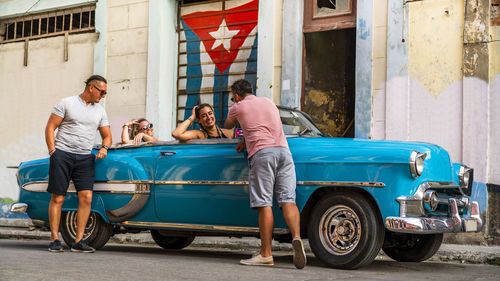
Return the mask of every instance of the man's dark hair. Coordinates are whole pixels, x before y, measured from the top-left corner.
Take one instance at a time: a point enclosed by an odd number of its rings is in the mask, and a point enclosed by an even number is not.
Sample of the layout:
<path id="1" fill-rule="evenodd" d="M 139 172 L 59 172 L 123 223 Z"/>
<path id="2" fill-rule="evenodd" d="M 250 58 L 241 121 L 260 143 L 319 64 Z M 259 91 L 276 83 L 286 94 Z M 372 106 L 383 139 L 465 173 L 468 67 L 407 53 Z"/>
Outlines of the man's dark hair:
<path id="1" fill-rule="evenodd" d="M 85 82 L 86 87 L 88 87 L 92 81 L 99 81 L 103 82 L 107 84 L 107 80 L 103 77 L 99 75 L 93 75 L 89 77 Z"/>
<path id="2" fill-rule="evenodd" d="M 253 94 L 253 88 L 250 82 L 244 79 L 242 79 L 235 81 L 231 86 L 231 91 L 235 94 L 239 95 L 241 97 L 245 97 L 246 95 Z"/>
<path id="3" fill-rule="evenodd" d="M 138 121 L 136 122 L 140 123 L 144 121 L 150 122 L 148 120 L 144 118 L 141 118 L 136 120 Z"/>

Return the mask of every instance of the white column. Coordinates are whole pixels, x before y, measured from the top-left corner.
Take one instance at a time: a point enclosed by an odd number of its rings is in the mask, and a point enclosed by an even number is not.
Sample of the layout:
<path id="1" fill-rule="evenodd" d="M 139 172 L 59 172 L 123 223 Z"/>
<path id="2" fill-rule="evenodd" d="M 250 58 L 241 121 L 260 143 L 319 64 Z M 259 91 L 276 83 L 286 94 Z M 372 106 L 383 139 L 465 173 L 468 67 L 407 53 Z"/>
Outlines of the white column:
<path id="1" fill-rule="evenodd" d="M 262 96 L 270 98 L 277 104 L 281 103 L 280 97 L 281 95 L 281 52 L 282 24 L 282 0 L 268 0 L 266 1 L 259 1 L 258 32 L 258 49 L 257 72 L 257 96 Z"/>
<path id="2" fill-rule="evenodd" d="M 147 77 L 146 118 L 156 125 L 155 130 L 157 135 L 160 140 L 168 140 L 172 138 L 171 133 L 175 125 L 177 80 L 178 50 L 178 38 L 176 29 L 177 21 L 177 1 L 173 0 L 166 1 L 158 0 L 151 0 L 149 8 L 148 62 Z"/>

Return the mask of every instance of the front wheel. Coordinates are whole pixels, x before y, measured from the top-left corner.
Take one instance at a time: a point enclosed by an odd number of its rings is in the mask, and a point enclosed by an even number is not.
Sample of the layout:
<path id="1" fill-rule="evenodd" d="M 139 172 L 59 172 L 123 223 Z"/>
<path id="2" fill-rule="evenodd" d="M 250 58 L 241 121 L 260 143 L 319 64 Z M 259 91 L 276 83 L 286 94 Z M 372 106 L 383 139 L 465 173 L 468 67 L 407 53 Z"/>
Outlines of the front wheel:
<path id="1" fill-rule="evenodd" d="M 85 227 L 83 239 L 85 239 L 88 245 L 96 249 L 100 249 L 107 243 L 111 236 L 113 232 L 113 226 L 105 222 L 100 215 L 96 214 L 95 212 L 91 212 L 88 219 L 86 227 Z M 61 223 L 60 229 L 63 239 L 68 246 L 71 247 L 75 241 L 76 236 L 77 222 L 77 211 L 70 211 L 68 212 L 63 212 L 61 218 Z"/>
<path id="2" fill-rule="evenodd" d="M 165 249 L 182 249 L 188 246 L 192 243 L 195 238 L 194 236 L 175 236 L 163 235 L 160 231 L 153 229 L 151 231 L 152 239 L 161 247 Z"/>
<path id="3" fill-rule="evenodd" d="M 312 212 L 308 227 L 308 235 L 310 246 L 317 258 L 332 268 L 353 269 L 363 266 L 373 261 L 381 249 L 384 237 L 384 229 L 379 211 L 375 204 L 359 193 L 351 192 L 335 192 L 320 200 L 315 206 Z"/>
<path id="4" fill-rule="evenodd" d="M 390 240 L 395 239 L 398 243 L 391 243 L 391 246 L 384 246 L 382 249 L 389 257 L 397 261 L 404 262 L 420 262 L 428 259 L 434 255 L 439 249 L 443 239 L 443 234 L 428 234 L 424 235 L 414 234 L 399 234 L 391 232 L 385 237 L 390 236 Z"/>

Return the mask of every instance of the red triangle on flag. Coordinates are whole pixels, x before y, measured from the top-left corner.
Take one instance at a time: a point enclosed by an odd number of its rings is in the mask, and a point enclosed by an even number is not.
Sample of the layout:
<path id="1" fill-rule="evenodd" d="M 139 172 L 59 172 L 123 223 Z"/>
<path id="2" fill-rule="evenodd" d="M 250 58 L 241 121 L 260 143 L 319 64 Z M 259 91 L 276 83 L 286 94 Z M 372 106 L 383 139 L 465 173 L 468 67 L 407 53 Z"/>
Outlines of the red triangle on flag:
<path id="1" fill-rule="evenodd" d="M 228 10 L 199 12 L 183 15 L 182 19 L 200 39 L 204 45 L 205 49 L 221 74 L 232 64 L 245 40 L 252 30 L 256 27 L 258 19 L 258 0 L 255 0 L 250 2 Z"/>

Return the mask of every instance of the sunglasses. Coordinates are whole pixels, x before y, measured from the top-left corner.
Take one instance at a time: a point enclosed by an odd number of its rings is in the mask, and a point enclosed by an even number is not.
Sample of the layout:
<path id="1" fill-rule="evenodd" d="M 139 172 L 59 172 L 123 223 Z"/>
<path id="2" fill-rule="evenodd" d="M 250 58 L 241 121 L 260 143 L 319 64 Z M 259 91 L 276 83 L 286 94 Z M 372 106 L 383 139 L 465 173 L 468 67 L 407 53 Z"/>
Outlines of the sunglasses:
<path id="1" fill-rule="evenodd" d="M 144 130 L 146 130 L 150 128 L 153 128 L 153 124 L 152 123 L 148 123 L 150 124 L 144 126 L 139 129 Z"/>
<path id="2" fill-rule="evenodd" d="M 91 85 L 100 92 L 101 97 L 102 97 L 106 96 L 107 92 L 104 90 L 99 89 L 99 88 L 94 85 Z"/>

